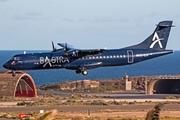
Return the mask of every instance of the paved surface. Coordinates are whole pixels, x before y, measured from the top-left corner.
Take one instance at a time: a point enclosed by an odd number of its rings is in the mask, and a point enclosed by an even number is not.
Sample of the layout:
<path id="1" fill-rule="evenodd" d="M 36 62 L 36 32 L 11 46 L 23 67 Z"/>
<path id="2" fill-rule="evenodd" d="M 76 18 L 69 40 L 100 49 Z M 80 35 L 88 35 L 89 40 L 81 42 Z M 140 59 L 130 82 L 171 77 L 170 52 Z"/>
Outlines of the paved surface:
<path id="1" fill-rule="evenodd" d="M 146 110 L 150 109 L 154 107 L 154 105 L 112 105 L 110 106 L 39 106 L 23 107 L 5 107 L 7 108 L 0 107 L 0 111 L 3 112 L 17 112 L 22 113 L 26 112 L 24 113 L 31 112 L 39 112 L 41 110 L 47 111 L 48 110 L 57 109 L 59 111 L 63 111 L 68 112 L 72 111 L 73 112 L 78 112 L 87 111 L 88 109 L 92 111 L 110 110 L 114 110 L 127 111 L 132 110 L 130 111 L 137 110 L 135 111 L 140 110 L 140 111 L 142 110 Z M 180 111 L 180 104 L 167 104 L 163 106 L 162 110 L 176 110 Z"/>
<path id="2" fill-rule="evenodd" d="M 15 120 L 13 119 L 12 119 L 0 118 L 0 120 Z"/>
<path id="3" fill-rule="evenodd" d="M 144 92 L 132 91 L 129 91 L 125 92 L 104 92 L 106 93 L 98 92 L 75 92 L 73 93 L 82 94 L 92 95 L 103 96 L 109 96 L 119 98 L 128 99 L 132 99 L 137 98 L 142 99 L 146 98 L 144 99 L 162 99 L 166 96 L 176 96 L 180 97 L 180 94 L 154 94 L 150 95 L 148 94 L 144 94 Z M 63 91 L 46 90 L 43 91 L 39 90 L 38 93 L 39 94 L 50 94 L 59 95 L 63 97 L 67 97 L 70 96 L 71 92 Z"/>
<path id="4" fill-rule="evenodd" d="M 108 98 L 96 98 L 98 99 L 94 98 L 93 99 L 91 98 L 86 98 L 81 100 L 101 100 L 108 101 L 112 100 L 121 101 L 127 101 L 131 102 L 136 101 L 142 102 L 149 101 L 157 102 L 164 101 L 180 101 L 180 100 L 170 99 L 164 99 L 165 97 L 170 96 L 176 96 L 180 98 L 180 94 L 154 94 L 152 95 L 144 94 L 144 92 L 114 92 L 102 93 L 98 92 L 94 93 L 85 92 L 87 93 L 81 92 L 76 93 L 79 94 L 84 94 L 91 95 L 104 96 L 108 96 Z M 56 91 L 50 90 L 46 90 L 48 91 L 40 91 L 42 95 L 43 94 L 47 93 L 52 94 L 59 95 L 63 97 L 70 96 L 71 92 Z"/>

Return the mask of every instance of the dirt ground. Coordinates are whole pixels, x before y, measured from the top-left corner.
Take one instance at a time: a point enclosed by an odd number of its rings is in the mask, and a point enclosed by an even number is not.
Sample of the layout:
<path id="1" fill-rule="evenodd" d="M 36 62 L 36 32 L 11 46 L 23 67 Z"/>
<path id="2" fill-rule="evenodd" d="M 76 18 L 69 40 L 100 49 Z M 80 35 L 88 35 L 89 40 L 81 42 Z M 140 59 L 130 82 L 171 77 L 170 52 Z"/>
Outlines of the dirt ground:
<path id="1" fill-rule="evenodd" d="M 138 117 L 142 118 L 146 116 L 147 112 L 148 111 L 142 111 L 138 112 L 140 111 L 135 112 L 137 111 L 129 112 L 115 112 L 109 111 L 111 112 L 102 112 L 90 113 L 90 115 L 83 113 L 74 113 L 70 112 L 72 113 L 69 112 L 65 113 L 61 113 L 61 115 L 68 116 L 66 115 L 74 117 L 77 116 L 84 117 L 89 116 L 93 117 L 106 118 L 119 117 L 117 116 L 122 117 L 128 117 L 132 118 L 134 117 Z M 180 117 L 180 111 L 161 111 L 160 113 L 160 117 Z"/>

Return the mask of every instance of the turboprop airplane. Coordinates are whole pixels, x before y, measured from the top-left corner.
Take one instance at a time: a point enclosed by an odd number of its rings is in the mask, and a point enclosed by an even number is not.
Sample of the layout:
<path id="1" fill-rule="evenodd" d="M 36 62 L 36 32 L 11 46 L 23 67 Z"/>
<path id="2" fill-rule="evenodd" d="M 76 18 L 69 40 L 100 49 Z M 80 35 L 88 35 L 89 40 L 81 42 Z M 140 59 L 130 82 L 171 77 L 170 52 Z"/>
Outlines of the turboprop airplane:
<path id="1" fill-rule="evenodd" d="M 129 65 L 136 63 L 161 56 L 168 54 L 173 53 L 173 50 L 167 50 L 165 49 L 167 44 L 168 39 L 172 25 L 172 21 L 160 21 L 153 33 L 146 39 L 142 42 L 136 45 L 131 46 L 119 49 L 89 49 L 85 50 L 79 49 L 74 48 L 67 44 L 59 43 L 57 44 L 63 48 L 57 49 L 55 48 L 53 42 L 52 43 L 53 51 L 44 53 L 27 53 L 15 55 L 7 62 L 3 65 L 4 68 L 12 70 L 12 75 L 15 76 L 16 69 L 17 70 L 30 70 L 49 69 L 53 69 L 62 68 L 66 69 L 73 70 L 78 74 L 82 73 L 83 75 L 87 75 L 88 73 L 87 69 L 92 69 L 100 67 Z"/>

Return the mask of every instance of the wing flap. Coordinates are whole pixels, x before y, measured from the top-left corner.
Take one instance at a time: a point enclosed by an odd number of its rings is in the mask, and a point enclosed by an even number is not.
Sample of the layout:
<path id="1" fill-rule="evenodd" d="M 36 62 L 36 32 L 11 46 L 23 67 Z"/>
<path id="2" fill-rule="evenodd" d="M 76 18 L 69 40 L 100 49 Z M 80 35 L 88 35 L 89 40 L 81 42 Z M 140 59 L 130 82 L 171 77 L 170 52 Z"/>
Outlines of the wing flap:
<path id="1" fill-rule="evenodd" d="M 95 63 L 88 64 L 84 64 L 83 68 L 84 67 L 87 69 L 92 69 L 96 68 L 101 67 L 103 66 L 102 62 L 93 62 Z M 82 66 L 81 65 L 81 67 L 82 67 Z"/>

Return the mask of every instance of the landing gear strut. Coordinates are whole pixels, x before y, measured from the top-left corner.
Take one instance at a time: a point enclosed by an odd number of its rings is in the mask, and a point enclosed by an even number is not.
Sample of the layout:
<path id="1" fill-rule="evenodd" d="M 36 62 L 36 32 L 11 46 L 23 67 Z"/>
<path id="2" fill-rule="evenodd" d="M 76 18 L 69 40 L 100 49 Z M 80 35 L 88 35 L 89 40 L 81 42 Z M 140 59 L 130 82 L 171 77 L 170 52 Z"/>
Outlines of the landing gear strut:
<path id="1" fill-rule="evenodd" d="M 12 76 L 15 77 L 16 75 L 16 71 L 12 70 Z"/>
<path id="2" fill-rule="evenodd" d="M 81 72 L 81 69 L 77 69 L 76 72 L 78 74 L 82 73 Z"/>

